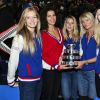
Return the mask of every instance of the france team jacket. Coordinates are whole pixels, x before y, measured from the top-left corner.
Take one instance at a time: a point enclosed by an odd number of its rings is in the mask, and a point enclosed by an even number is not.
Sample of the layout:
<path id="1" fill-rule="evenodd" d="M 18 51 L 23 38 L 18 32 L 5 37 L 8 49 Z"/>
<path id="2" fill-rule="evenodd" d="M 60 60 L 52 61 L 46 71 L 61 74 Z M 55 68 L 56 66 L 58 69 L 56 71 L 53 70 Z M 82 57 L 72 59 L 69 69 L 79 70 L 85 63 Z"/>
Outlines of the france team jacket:
<path id="1" fill-rule="evenodd" d="M 41 40 L 40 42 L 39 38 L 35 37 L 37 38 L 34 38 L 35 46 L 35 50 L 33 54 L 30 53 L 30 49 L 28 52 L 29 53 L 25 53 L 23 50 L 23 45 L 24 41 L 23 40 L 23 36 L 19 35 L 19 37 L 17 36 L 15 36 L 12 46 L 11 51 L 11 53 L 8 65 L 8 73 L 7 77 L 8 83 L 10 83 L 14 81 L 15 77 L 15 73 L 18 68 L 18 79 L 22 81 L 32 81 L 40 79 L 42 74 L 42 57 L 41 53 L 42 55 L 41 50 Z"/>

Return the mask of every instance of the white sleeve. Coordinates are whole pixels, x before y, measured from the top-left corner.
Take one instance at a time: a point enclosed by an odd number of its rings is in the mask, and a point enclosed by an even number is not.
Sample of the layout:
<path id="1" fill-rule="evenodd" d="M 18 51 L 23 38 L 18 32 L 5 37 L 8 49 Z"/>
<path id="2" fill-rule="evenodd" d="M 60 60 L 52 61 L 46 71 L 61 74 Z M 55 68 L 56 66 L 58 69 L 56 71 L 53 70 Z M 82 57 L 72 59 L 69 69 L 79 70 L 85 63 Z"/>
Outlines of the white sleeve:
<path id="1" fill-rule="evenodd" d="M 99 52 L 100 52 L 98 47 L 96 50 L 96 54 L 98 57 Z"/>
<path id="2" fill-rule="evenodd" d="M 8 83 L 12 83 L 15 79 L 15 74 L 18 66 L 19 60 L 19 56 L 21 49 L 22 51 L 23 45 L 23 38 L 20 34 L 19 36 L 16 35 L 13 40 L 11 50 L 10 56 L 8 64 L 8 70 L 7 79 Z"/>

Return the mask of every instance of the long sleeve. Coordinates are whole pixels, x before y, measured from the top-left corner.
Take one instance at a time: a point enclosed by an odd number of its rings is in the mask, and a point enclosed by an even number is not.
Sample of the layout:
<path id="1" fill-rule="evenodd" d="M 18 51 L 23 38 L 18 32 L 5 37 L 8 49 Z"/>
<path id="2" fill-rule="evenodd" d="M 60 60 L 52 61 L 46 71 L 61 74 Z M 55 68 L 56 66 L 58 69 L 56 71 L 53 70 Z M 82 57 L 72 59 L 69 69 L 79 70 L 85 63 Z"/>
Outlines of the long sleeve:
<path id="1" fill-rule="evenodd" d="M 8 83 L 12 83 L 15 79 L 15 74 L 18 66 L 19 60 L 19 56 L 21 49 L 22 51 L 23 45 L 23 38 L 20 34 L 19 36 L 15 36 L 12 43 L 11 51 L 9 60 L 8 65 L 8 70 L 7 79 Z"/>

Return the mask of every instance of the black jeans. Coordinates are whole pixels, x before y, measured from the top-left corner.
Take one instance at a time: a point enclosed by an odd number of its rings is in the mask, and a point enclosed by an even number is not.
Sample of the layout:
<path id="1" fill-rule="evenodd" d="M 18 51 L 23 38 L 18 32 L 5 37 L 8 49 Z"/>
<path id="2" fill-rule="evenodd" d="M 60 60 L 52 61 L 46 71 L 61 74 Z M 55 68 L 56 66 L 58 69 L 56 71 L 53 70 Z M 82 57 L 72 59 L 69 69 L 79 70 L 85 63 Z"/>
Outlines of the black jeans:
<path id="1" fill-rule="evenodd" d="M 44 100 L 57 100 L 59 88 L 60 88 L 60 73 L 56 70 L 43 70 L 43 86 L 41 99 Z"/>

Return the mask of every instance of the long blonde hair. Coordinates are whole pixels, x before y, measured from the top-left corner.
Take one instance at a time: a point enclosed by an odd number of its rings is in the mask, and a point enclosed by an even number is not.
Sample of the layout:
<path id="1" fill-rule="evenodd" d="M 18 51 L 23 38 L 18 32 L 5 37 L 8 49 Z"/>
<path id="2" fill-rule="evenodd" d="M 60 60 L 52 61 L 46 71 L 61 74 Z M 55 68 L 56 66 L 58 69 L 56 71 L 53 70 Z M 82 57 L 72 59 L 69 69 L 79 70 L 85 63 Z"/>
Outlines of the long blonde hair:
<path id="1" fill-rule="evenodd" d="M 30 32 L 25 24 L 26 24 L 26 19 L 27 13 L 31 11 L 35 12 L 38 19 L 39 20 L 37 25 L 35 29 L 35 34 L 36 32 L 37 36 L 40 36 L 40 17 L 37 11 L 34 7 L 30 7 L 26 8 L 23 12 L 19 21 L 17 30 L 17 34 L 22 34 L 24 41 L 24 52 L 27 53 L 29 48 L 30 51 L 32 55 L 33 52 L 34 54 L 35 48 L 33 40 L 33 33 Z"/>
<path id="2" fill-rule="evenodd" d="M 100 46 L 100 23 L 96 25 L 94 31 L 94 37 L 96 41 L 98 46 Z"/>
<path id="3" fill-rule="evenodd" d="M 75 17 L 70 15 L 71 16 L 67 16 L 65 19 L 62 31 L 63 31 L 63 35 L 65 40 L 67 40 L 68 36 L 68 33 L 66 29 L 66 22 L 68 19 L 72 19 L 74 22 L 74 29 L 72 35 L 73 42 L 74 40 L 76 42 L 77 41 L 79 36 L 78 31 L 77 23 Z"/>
<path id="4" fill-rule="evenodd" d="M 80 35 L 82 38 L 83 34 L 87 33 L 86 32 L 86 29 L 84 28 L 82 24 L 82 20 L 87 20 L 87 19 L 91 20 L 91 21 L 94 25 L 94 17 L 92 13 L 90 12 L 86 12 L 82 14 L 79 19 L 80 25 Z"/>
<path id="5" fill-rule="evenodd" d="M 98 11 L 100 11 L 100 9 L 97 9 L 95 17 L 95 26 L 100 23 L 98 19 Z M 99 12 L 99 14 L 100 14 L 100 13 Z"/>

